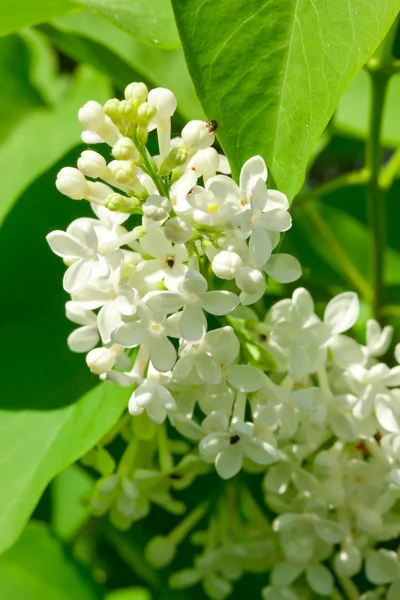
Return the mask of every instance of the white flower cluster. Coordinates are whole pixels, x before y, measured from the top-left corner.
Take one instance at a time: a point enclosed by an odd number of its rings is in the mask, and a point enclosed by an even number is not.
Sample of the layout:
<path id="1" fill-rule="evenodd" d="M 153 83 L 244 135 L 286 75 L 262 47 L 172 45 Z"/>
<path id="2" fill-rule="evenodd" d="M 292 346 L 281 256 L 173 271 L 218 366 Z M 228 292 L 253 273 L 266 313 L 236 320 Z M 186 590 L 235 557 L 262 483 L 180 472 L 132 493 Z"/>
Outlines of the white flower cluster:
<path id="1" fill-rule="evenodd" d="M 282 234 L 292 226 L 286 196 L 266 187 L 267 169 L 261 156 L 252 157 L 243 165 L 238 186 L 229 175 L 227 160 L 212 148 L 217 123 L 191 120 L 178 138 L 171 139 L 171 119 L 177 104 L 171 91 L 160 88 L 149 91 L 143 83 L 132 83 L 125 89 L 125 100 L 111 99 L 103 106 L 91 100 L 78 113 L 85 130 L 81 138 L 91 145 L 104 142 L 111 147 L 112 161 L 92 149 L 83 151 L 76 168 L 62 168 L 57 178 L 57 189 L 74 200 L 88 199 L 97 218 L 78 218 L 64 231 L 54 231 L 47 236 L 50 247 L 67 265 L 63 287 L 72 296 L 66 307 L 67 317 L 80 326 L 67 338 L 70 350 L 87 353 L 87 365 L 99 377 L 133 389 L 128 410 L 142 425 L 122 436 L 129 444 L 117 470 L 105 449 L 95 450 L 85 459 L 102 473 L 91 506 L 96 515 L 109 511 L 115 525 L 125 528 L 148 513 L 152 501 L 179 515 L 186 508 L 170 495 L 171 488 L 182 489 L 213 464 L 222 480 L 233 478 L 242 468 L 249 473 L 264 473 L 265 503 L 278 516 L 270 525 L 248 490 L 240 500 L 251 507 L 252 519 L 246 526 L 222 516 L 227 508 L 218 508 L 222 518 L 211 517 L 208 533 L 198 534 L 197 542 L 205 547 L 194 567 L 171 577 L 171 587 L 186 587 L 201 581 L 208 598 L 220 600 L 230 595 L 232 583 L 244 570 L 271 570 L 270 583 L 262 592 L 264 600 L 297 600 L 297 583 L 305 579 L 310 590 L 331 597 L 335 579 L 324 563 L 332 556 L 337 577 L 350 578 L 359 572 L 365 559 L 367 577 L 373 585 L 390 585 L 387 598 L 393 600 L 400 594 L 400 561 L 395 551 L 373 547 L 400 534 L 400 365 L 390 368 L 378 360 L 390 347 L 392 331 L 372 320 L 367 323 L 366 346 L 344 334 L 355 324 L 359 314 L 358 297 L 352 292 L 341 293 L 329 302 L 322 318 L 317 316 L 311 296 L 303 287 L 295 290 L 291 299 L 280 300 L 261 316 L 249 307 L 265 295 L 266 275 L 281 283 L 294 282 L 302 273 L 296 258 L 276 252 Z M 148 548 L 149 560 L 161 567 L 173 560 L 177 545 L 204 515 L 197 512 L 194 519 L 190 514 L 168 538 L 155 538 Z M 165 421 L 196 446 L 169 440 Z M 152 157 L 147 147 L 149 133 L 156 128 L 159 154 Z M 177 466 L 172 456 L 186 454 Z"/>

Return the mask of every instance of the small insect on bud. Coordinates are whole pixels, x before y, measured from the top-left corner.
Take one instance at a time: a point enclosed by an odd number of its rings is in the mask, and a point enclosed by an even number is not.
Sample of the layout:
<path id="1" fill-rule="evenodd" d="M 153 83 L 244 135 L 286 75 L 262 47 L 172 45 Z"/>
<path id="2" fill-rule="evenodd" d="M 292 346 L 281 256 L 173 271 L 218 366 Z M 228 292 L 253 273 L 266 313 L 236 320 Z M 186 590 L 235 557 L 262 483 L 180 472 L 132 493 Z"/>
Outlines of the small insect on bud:
<path id="1" fill-rule="evenodd" d="M 218 128 L 218 122 L 215 120 L 211 120 L 206 122 L 207 127 L 210 134 L 214 134 L 217 132 Z"/>
<path id="2" fill-rule="evenodd" d="M 203 150 L 211 146 L 214 141 L 214 132 L 209 126 L 210 121 L 192 120 L 186 124 L 182 131 L 182 139 L 185 146 L 193 150 Z"/>

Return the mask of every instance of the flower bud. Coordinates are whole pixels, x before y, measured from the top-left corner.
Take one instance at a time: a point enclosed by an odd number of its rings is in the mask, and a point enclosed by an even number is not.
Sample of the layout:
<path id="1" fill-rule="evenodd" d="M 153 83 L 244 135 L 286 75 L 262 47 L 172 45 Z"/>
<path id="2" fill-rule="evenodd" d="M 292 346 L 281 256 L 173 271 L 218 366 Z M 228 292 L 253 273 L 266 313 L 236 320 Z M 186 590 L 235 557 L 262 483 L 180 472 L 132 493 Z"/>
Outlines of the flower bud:
<path id="1" fill-rule="evenodd" d="M 147 102 L 143 102 L 137 109 L 137 121 L 141 127 L 147 127 L 152 119 L 156 116 L 156 109 Z"/>
<path id="2" fill-rule="evenodd" d="M 194 235 L 194 230 L 186 221 L 179 217 L 174 217 L 169 219 L 163 229 L 167 240 L 176 243 L 184 243 L 190 240 Z"/>
<path id="3" fill-rule="evenodd" d="M 335 557 L 334 563 L 336 571 L 340 577 L 352 577 L 358 573 L 361 569 L 362 563 L 362 557 L 360 552 L 358 548 L 354 546 L 349 545 L 342 549 Z"/>
<path id="4" fill-rule="evenodd" d="M 113 367 L 116 361 L 116 356 L 111 348 L 100 347 L 102 348 L 96 348 L 92 350 L 87 354 L 86 358 L 86 362 L 88 366 L 92 373 L 99 375 L 106 372 L 110 371 Z"/>
<path id="5" fill-rule="evenodd" d="M 213 131 L 209 127 L 207 121 L 193 120 L 186 124 L 182 131 L 181 137 L 185 146 L 195 150 L 205 150 L 213 144 L 215 137 Z"/>
<path id="6" fill-rule="evenodd" d="M 104 105 L 104 111 L 107 116 L 113 121 L 114 121 L 118 120 L 119 114 L 119 107 L 120 101 L 116 98 L 112 98 L 114 99 L 109 99 Z"/>
<path id="7" fill-rule="evenodd" d="M 162 162 L 159 171 L 159 175 L 168 175 L 172 171 L 178 167 L 184 165 L 188 158 L 188 152 L 184 146 L 179 146 L 172 149 Z"/>
<path id="8" fill-rule="evenodd" d="M 107 169 L 107 165 L 105 159 L 98 153 L 94 151 L 90 150 L 84 150 L 78 160 L 78 169 L 86 176 L 93 178 L 102 178 Z"/>
<path id="9" fill-rule="evenodd" d="M 375 510 L 367 508 L 363 506 L 359 506 L 358 511 L 356 515 L 356 519 L 357 525 L 362 531 L 368 534 L 373 535 L 380 531 L 382 527 L 382 518 L 380 514 Z"/>
<path id="10" fill-rule="evenodd" d="M 80 200 L 85 198 L 88 188 L 88 183 L 82 173 L 78 169 L 70 167 L 63 167 L 57 175 L 56 184 L 58 191 L 74 200 Z"/>
<path id="11" fill-rule="evenodd" d="M 122 137 L 117 141 L 112 150 L 112 154 L 115 159 L 124 161 L 128 160 L 132 160 L 134 162 L 138 161 L 140 157 L 139 153 L 134 144 L 132 140 L 128 137 Z"/>
<path id="12" fill-rule="evenodd" d="M 191 160 L 190 165 L 195 168 L 199 175 L 203 176 L 206 180 L 211 177 L 215 175 L 218 169 L 219 165 L 219 156 L 217 151 L 213 148 L 210 147 L 203 150 L 198 150 Z"/>
<path id="13" fill-rule="evenodd" d="M 137 112 L 137 108 L 138 106 L 137 101 L 133 100 L 123 100 L 119 103 L 118 110 L 118 118 L 123 120 L 135 121 Z"/>
<path id="14" fill-rule="evenodd" d="M 156 536 L 150 540 L 145 549 L 145 558 L 154 568 L 158 569 L 163 568 L 170 564 L 175 557 L 177 549 L 176 543 L 168 537 L 164 536 Z"/>
<path id="15" fill-rule="evenodd" d="M 152 106 L 157 110 L 157 120 L 171 117 L 174 113 L 176 109 L 177 105 L 177 101 L 175 96 L 169 89 L 163 88 L 154 88 L 149 92 L 148 97 L 148 103 Z"/>
<path id="16" fill-rule="evenodd" d="M 104 123 L 105 117 L 105 113 L 103 108 L 98 102 L 94 101 L 88 101 L 83 107 L 79 109 L 78 114 L 78 118 L 81 125 L 90 130 L 95 131 L 100 128 L 101 128 Z"/>
<path id="17" fill-rule="evenodd" d="M 236 277 L 236 282 L 238 286 L 241 290 L 247 294 L 252 294 L 256 293 L 260 286 L 265 286 L 265 281 L 263 276 L 261 272 L 257 269 L 249 267 L 243 267 L 240 271 Z"/>
<path id="18" fill-rule="evenodd" d="M 132 99 L 141 102 L 145 102 L 148 95 L 148 89 L 146 85 L 142 82 L 133 82 L 128 85 L 125 89 L 124 94 L 126 100 Z"/>
<path id="19" fill-rule="evenodd" d="M 124 185 L 131 185 L 135 183 L 136 177 L 136 173 L 137 169 L 135 164 L 131 161 L 122 161 L 116 160 L 109 163 L 108 167 L 118 183 Z"/>
<path id="20" fill-rule="evenodd" d="M 224 251 L 220 251 L 215 257 L 212 262 L 212 269 L 216 276 L 222 279 L 230 280 L 235 278 L 240 270 L 243 266 L 243 262 L 239 255 L 234 252 Z"/>
<path id="21" fill-rule="evenodd" d="M 171 205 L 168 199 L 164 197 L 157 195 L 149 196 L 142 206 L 143 213 L 146 217 L 155 221 L 161 221 L 166 219 L 171 209 Z"/>
<path id="22" fill-rule="evenodd" d="M 140 210 L 141 205 L 140 201 L 136 198 L 132 197 L 128 197 L 118 193 L 113 193 L 108 195 L 105 201 L 105 206 L 111 211 L 115 212 L 130 213 L 134 213 Z"/>

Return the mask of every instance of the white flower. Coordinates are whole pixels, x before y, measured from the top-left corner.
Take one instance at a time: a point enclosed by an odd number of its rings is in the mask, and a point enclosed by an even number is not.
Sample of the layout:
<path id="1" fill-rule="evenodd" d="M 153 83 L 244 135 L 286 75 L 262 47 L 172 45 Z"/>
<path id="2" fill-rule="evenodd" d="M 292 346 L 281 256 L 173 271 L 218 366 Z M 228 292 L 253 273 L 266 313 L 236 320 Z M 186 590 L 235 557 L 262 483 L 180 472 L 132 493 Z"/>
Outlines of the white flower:
<path id="1" fill-rule="evenodd" d="M 293 293 L 292 300 L 281 300 L 273 306 L 267 315 L 265 321 L 270 328 L 269 344 L 275 344 L 283 350 L 288 362 L 289 372 L 295 381 L 302 379 L 305 375 L 318 371 L 326 361 L 326 350 L 324 346 L 329 337 L 326 325 L 320 321 L 314 313 L 314 305 L 310 294 L 303 288 L 299 288 Z"/>
<path id="2" fill-rule="evenodd" d="M 157 195 L 150 195 L 142 205 L 143 215 L 142 224 L 145 232 L 150 232 L 151 230 L 161 226 L 168 217 L 171 207 L 169 200 L 165 197 Z"/>
<path id="3" fill-rule="evenodd" d="M 163 281 L 167 289 L 175 291 L 183 279 L 188 267 L 184 264 L 187 260 L 187 251 L 185 245 L 181 244 L 173 244 L 166 239 L 163 227 L 151 231 L 141 238 L 140 243 L 142 254 L 154 257 L 153 259 L 146 260 L 138 265 L 137 276 L 147 282 L 149 285 Z"/>
<path id="4" fill-rule="evenodd" d="M 229 479 L 238 473 L 242 467 L 244 457 L 248 458 L 258 464 L 267 465 L 279 460 L 280 455 L 278 450 L 270 444 L 255 437 L 254 427 L 253 423 L 241 421 L 234 417 L 230 425 L 226 413 L 215 411 L 206 417 L 202 424 L 202 428 L 209 434 L 201 440 L 199 447 L 200 454 L 208 460 L 215 460 L 215 466 L 218 474 L 224 479 Z"/>
<path id="5" fill-rule="evenodd" d="M 86 357 L 86 361 L 89 368 L 94 374 L 102 375 L 112 370 L 119 356 L 123 353 L 124 349 L 114 343 L 112 346 L 95 348 L 88 353 Z"/>
<path id="6" fill-rule="evenodd" d="M 140 320 L 136 321 L 129 321 L 117 327 L 111 335 L 112 340 L 117 343 L 126 348 L 132 348 L 146 343 L 149 347 L 150 359 L 153 365 L 158 371 L 163 372 L 170 371 L 174 366 L 176 359 L 176 350 L 168 337 L 179 338 L 179 325 L 180 313 L 177 313 L 165 319 L 161 319 L 159 315 L 155 315 L 146 305 L 142 303 L 137 307 L 137 315 Z"/>
<path id="7" fill-rule="evenodd" d="M 100 338 L 97 325 L 97 315 L 92 311 L 85 309 L 76 302 L 70 301 L 66 303 L 66 315 L 69 320 L 82 326 L 77 328 L 68 336 L 67 342 L 71 351 L 76 352 L 87 352 L 97 345 Z"/>
<path id="8" fill-rule="evenodd" d="M 205 183 L 205 188 L 195 185 L 187 196 L 187 201 L 193 208 L 193 219 L 203 225 L 210 227 L 229 227 L 231 219 L 237 211 L 237 206 L 217 196 L 211 191 L 213 180 L 212 178 Z"/>
<path id="9" fill-rule="evenodd" d="M 176 292 L 167 291 L 163 292 L 151 292 L 143 299 L 151 309 L 160 314 L 169 314 L 184 308 L 180 324 L 180 331 L 183 338 L 187 341 L 200 341 L 207 329 L 207 322 L 203 311 L 216 315 L 225 315 L 232 311 L 237 305 L 239 300 L 235 294 L 227 291 L 219 290 L 207 292 L 207 281 L 198 271 L 190 270 L 186 272 L 184 279 L 179 284 Z"/>
<path id="10" fill-rule="evenodd" d="M 103 279 L 91 282 L 80 292 L 73 294 L 73 299 L 83 307 L 87 309 L 95 309 L 100 308 L 97 324 L 103 343 L 107 343 L 111 341 L 111 333 L 122 323 L 122 317 L 130 317 L 135 314 L 139 300 L 139 295 L 137 291 L 128 285 L 119 283 L 120 279 L 120 269 L 112 270 L 109 279 Z"/>
<path id="11" fill-rule="evenodd" d="M 104 183 L 87 181 L 85 177 L 78 169 L 70 167 L 63 167 L 57 175 L 56 184 L 57 190 L 72 199 L 77 200 L 85 199 L 96 204 L 104 205 L 108 196 L 113 193 L 113 189 Z"/>
<path id="12" fill-rule="evenodd" d="M 68 227 L 66 232 L 60 231 L 54 231 L 47 235 L 46 238 L 53 252 L 67 261 L 71 263 L 64 276 L 63 284 L 66 291 L 70 293 L 76 293 L 82 290 L 90 279 L 94 279 L 107 276 L 109 270 L 109 266 L 106 257 L 98 252 L 98 239 L 95 231 L 92 225 L 86 222 L 75 222 Z"/>
<path id="13" fill-rule="evenodd" d="M 176 403 L 173 397 L 166 387 L 169 381 L 169 377 L 158 372 L 150 363 L 148 370 L 147 377 L 143 382 L 133 393 L 129 401 L 129 412 L 133 415 L 137 415 L 142 413 L 146 409 L 149 419 L 156 423 L 163 423 L 168 413 L 176 410 Z"/>
<path id="14" fill-rule="evenodd" d="M 174 368 L 173 375 L 179 379 L 181 379 L 189 376 L 194 367 L 200 379 L 207 383 L 215 384 L 220 382 L 222 375 L 222 368 L 232 363 L 237 357 L 240 347 L 239 341 L 231 327 L 225 327 L 208 332 L 199 342 L 186 343 L 182 346 L 179 353 L 180 357 Z"/>

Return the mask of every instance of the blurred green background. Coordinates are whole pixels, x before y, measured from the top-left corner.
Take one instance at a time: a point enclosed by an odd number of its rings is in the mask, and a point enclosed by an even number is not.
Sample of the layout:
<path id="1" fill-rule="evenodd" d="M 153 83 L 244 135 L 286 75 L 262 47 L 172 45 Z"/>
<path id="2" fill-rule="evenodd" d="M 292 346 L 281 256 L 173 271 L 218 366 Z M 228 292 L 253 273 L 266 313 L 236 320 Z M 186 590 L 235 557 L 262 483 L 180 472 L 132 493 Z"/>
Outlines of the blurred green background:
<path id="1" fill-rule="evenodd" d="M 61 286 L 63 265 L 47 248 L 45 235 L 54 229 L 65 229 L 71 220 L 88 213 L 86 203 L 75 203 L 58 193 L 53 183 L 60 167 L 74 165 L 82 149 L 77 109 L 90 98 L 103 103 L 107 98 L 122 95 L 124 87 L 131 81 L 145 81 L 149 87 L 170 87 L 178 98 L 178 111 L 173 122 L 173 132 L 178 135 L 184 121 L 204 116 L 186 68 L 182 49 L 151 46 L 90 11 L 71 10 L 60 5 L 60 18 L 45 21 L 50 10 L 42 15 L 41 23 L 7 35 L 15 26 L 11 19 L 4 23 L 0 43 L 0 167 L 2 183 L 0 201 L 0 264 L 2 316 L 1 329 L 3 376 L 0 413 L 5 432 L 3 444 L 17 436 L 24 442 L 24 431 L 30 431 L 44 418 L 41 413 L 70 406 L 96 384 L 96 378 L 88 373 L 83 357 L 70 354 L 65 339 L 72 327 L 63 314 L 66 297 Z M 183 592 L 167 592 L 165 582 L 168 574 L 156 574 L 145 562 L 142 551 L 145 541 L 156 533 L 168 532 L 178 520 L 155 508 L 149 518 L 134 525 L 128 534 L 117 533 L 106 521 L 89 519 L 80 499 L 91 489 L 92 476 L 76 465 L 62 472 L 44 492 L 31 523 L 16 545 L 0 557 L 0 599 L 29 600 L 80 599 L 134 600 L 203 598 L 200 588 Z M 283 244 L 301 260 L 305 276 L 295 284 L 307 287 L 322 305 L 334 294 L 347 289 L 364 290 L 367 298 L 369 286 L 369 236 L 364 185 L 356 185 L 313 198 L 303 191 L 293 205 L 293 227 Z M 369 77 L 363 70 L 351 84 L 316 148 L 309 170 L 306 192 L 342 174 L 362 167 L 369 107 Z M 396 178 L 385 199 L 388 224 L 386 320 L 400 326 L 400 183 Z M 400 144 L 400 74 L 391 79 L 383 131 L 386 161 Z M 233 597 L 242 598 L 255 575 L 241 579 Z M 27 419 L 14 428 L 13 412 L 18 409 Z M 292 291 L 278 286 L 268 292 L 274 298 Z M 371 314 L 367 302 L 362 302 L 362 325 Z M 174 563 L 175 570 L 188 565 L 188 554 L 194 551 L 188 547 L 181 564 Z M 11 493 L 6 483 L 0 483 L 0 494 L 4 497 Z M 333 252 L 327 240 L 336 240 L 339 252 Z M 395 55 L 400 58 L 400 36 L 395 43 Z M 187 493 L 194 500 L 198 491 L 194 485 Z M 260 579 L 256 589 L 266 583 Z"/>

